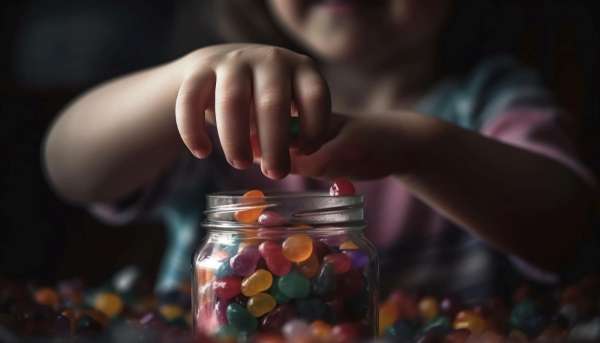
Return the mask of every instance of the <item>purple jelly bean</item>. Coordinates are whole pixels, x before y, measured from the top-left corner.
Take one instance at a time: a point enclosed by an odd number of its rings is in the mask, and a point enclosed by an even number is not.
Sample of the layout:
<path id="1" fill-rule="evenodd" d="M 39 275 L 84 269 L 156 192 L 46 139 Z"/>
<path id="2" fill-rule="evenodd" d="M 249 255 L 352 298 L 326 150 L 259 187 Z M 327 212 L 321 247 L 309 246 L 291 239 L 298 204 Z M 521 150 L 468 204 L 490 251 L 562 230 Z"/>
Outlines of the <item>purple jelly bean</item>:
<path id="1" fill-rule="evenodd" d="M 230 265 L 233 271 L 236 275 L 243 276 L 249 276 L 256 270 L 257 264 L 260 258 L 259 252 L 256 246 L 247 246 L 241 251 L 230 259 Z"/>
<path id="2" fill-rule="evenodd" d="M 367 254 L 363 251 L 359 250 L 349 250 L 342 252 L 345 254 L 350 257 L 350 258 L 352 262 L 352 266 L 357 269 L 363 268 L 365 266 L 369 263 L 369 258 Z"/>

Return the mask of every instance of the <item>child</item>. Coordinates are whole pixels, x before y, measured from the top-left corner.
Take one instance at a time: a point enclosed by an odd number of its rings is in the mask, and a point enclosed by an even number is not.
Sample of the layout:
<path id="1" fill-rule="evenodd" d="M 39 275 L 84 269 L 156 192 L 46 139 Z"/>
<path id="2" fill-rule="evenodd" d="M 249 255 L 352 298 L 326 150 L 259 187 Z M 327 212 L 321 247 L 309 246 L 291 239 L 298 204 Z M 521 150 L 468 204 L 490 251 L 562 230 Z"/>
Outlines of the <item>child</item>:
<path id="1" fill-rule="evenodd" d="M 558 124 L 559 114 L 533 74 L 506 57 L 488 57 L 475 63 L 464 59 L 467 69 L 455 68 L 450 58 L 453 46 L 443 52 L 440 45 L 449 26 L 462 10 L 461 2 L 409 0 L 367 1 L 316 0 L 312 1 L 267 0 L 263 2 L 221 1 L 221 5 L 249 18 L 259 15 L 271 21 L 277 29 L 264 31 L 304 53 L 268 44 L 270 37 L 256 37 L 256 42 L 216 45 L 198 49 L 172 62 L 106 82 L 79 97 L 63 111 L 48 133 L 44 155 L 50 182 L 65 199 L 93 206 L 95 212 L 115 222 L 125 222 L 144 214 L 160 214 L 170 223 L 176 248 L 166 269 L 188 268 L 189 256 L 204 195 L 210 191 L 254 188 L 296 191 L 327 188 L 331 178 L 346 177 L 355 180 L 358 191 L 366 196 L 369 238 L 377 244 L 382 257 L 383 274 L 407 288 L 427 287 L 449 293 L 478 290 L 485 293 L 498 286 L 499 269 L 506 260 L 530 277 L 551 282 L 568 267 L 589 231 L 587 219 L 594 179 L 576 158 L 571 141 Z M 300 135 L 292 142 L 289 127 L 291 114 L 300 116 Z M 162 281 L 166 289 L 180 275 Z M 252 32 L 251 20 L 244 29 Z M 252 149 L 251 139 L 261 148 Z"/>

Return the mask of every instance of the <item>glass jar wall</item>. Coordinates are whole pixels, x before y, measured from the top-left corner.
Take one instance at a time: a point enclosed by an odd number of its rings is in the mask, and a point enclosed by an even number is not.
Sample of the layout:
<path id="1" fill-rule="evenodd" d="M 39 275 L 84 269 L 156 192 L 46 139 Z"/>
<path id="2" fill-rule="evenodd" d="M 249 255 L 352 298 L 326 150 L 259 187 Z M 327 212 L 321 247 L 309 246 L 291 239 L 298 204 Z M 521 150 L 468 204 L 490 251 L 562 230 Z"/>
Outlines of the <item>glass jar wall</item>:
<path id="1" fill-rule="evenodd" d="M 365 226 L 362 196 L 331 196 L 325 193 L 263 193 L 258 190 L 245 193 L 221 193 L 208 196 L 205 226 L 208 234 L 193 257 L 193 283 L 192 290 L 194 331 L 198 334 L 222 339 L 243 341 L 261 335 L 279 336 L 286 338 L 312 335 L 321 340 L 350 341 L 376 336 L 377 330 L 377 312 L 378 262 L 374 247 L 363 235 Z"/>

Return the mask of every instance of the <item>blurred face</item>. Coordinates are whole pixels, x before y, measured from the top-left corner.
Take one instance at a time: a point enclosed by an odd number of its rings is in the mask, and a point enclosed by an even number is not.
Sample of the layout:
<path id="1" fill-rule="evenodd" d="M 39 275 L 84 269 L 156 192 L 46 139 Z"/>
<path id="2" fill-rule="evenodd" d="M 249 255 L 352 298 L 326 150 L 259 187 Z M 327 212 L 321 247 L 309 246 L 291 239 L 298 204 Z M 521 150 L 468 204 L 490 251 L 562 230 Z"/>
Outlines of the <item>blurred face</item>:
<path id="1" fill-rule="evenodd" d="M 294 38 L 314 54 L 328 62 L 354 62 L 375 61 L 399 54 L 415 54 L 425 47 L 433 44 L 446 18 L 450 0 L 268 0 L 272 13 L 284 29 Z"/>

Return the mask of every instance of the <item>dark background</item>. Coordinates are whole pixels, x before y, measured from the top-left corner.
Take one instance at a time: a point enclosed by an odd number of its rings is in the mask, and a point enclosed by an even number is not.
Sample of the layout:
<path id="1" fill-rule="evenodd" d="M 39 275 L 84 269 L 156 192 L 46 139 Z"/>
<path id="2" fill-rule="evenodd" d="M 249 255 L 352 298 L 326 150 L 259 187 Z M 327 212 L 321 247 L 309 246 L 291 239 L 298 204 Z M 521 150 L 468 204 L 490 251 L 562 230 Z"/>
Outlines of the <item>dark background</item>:
<path id="1" fill-rule="evenodd" d="M 108 227 L 98 222 L 83 210 L 60 201 L 49 188 L 44 178 L 40 160 L 40 148 L 45 131 L 60 109 L 76 95 L 93 85 L 118 75 L 171 60 L 186 52 L 217 41 L 213 32 L 214 12 L 208 1 L 194 0 L 163 1 L 117 0 L 93 1 L 35 0 L 4 2 L 1 14 L 0 83 L 0 276 L 45 282 L 78 276 L 93 285 L 104 281 L 120 267 L 130 264 L 140 265 L 148 276 L 156 273 L 164 245 L 164 233 L 161 224 L 136 224 L 123 227 Z M 600 76 L 598 65 L 600 35 L 597 23 L 600 15 L 591 8 L 592 1 L 572 1 L 528 1 L 526 6 L 519 1 L 512 2 L 509 15 L 494 25 L 496 30 L 511 30 L 510 48 L 525 63 L 538 69 L 549 87 L 555 92 L 561 105 L 575 116 L 579 130 L 579 144 L 584 157 L 596 170 L 600 170 L 599 118 L 600 96 L 597 91 L 596 81 Z"/>

